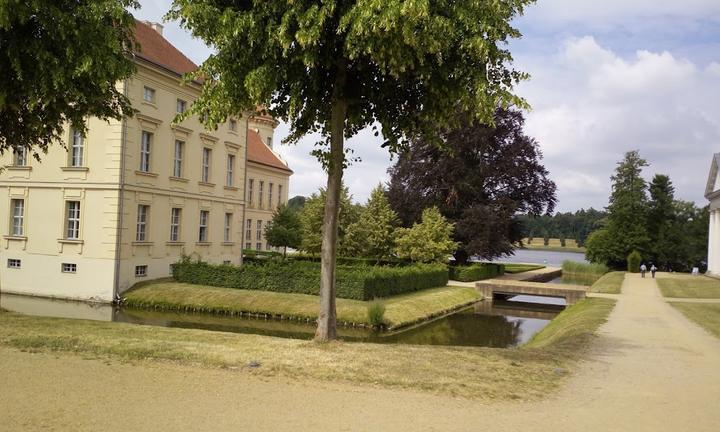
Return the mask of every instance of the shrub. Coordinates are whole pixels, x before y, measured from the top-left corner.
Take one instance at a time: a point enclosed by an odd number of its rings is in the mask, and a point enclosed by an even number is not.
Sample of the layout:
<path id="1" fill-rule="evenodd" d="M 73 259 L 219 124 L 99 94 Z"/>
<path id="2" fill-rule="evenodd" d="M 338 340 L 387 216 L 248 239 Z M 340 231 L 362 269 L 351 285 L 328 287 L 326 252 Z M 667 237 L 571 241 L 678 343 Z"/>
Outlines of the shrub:
<path id="1" fill-rule="evenodd" d="M 565 237 L 560 237 L 560 246 L 562 247 L 566 247 L 566 241 Z"/>
<path id="2" fill-rule="evenodd" d="M 375 300 L 368 304 L 367 309 L 367 313 L 368 319 L 370 323 L 373 327 L 382 327 L 385 323 L 384 316 L 385 310 L 385 306 L 381 301 Z"/>
<path id="3" fill-rule="evenodd" d="M 627 271 L 634 273 L 638 273 L 640 270 L 640 266 L 642 258 L 641 254 L 635 250 L 628 255 L 627 260 Z"/>
<path id="4" fill-rule="evenodd" d="M 315 262 L 270 260 L 263 263 L 247 263 L 241 267 L 226 265 L 213 265 L 203 262 L 193 262 L 189 260 L 183 260 L 173 265 L 173 277 L 180 282 L 241 289 L 318 295 L 320 284 L 320 264 Z M 359 266 L 338 265 L 336 276 L 336 295 L 341 298 L 367 300 L 447 285 L 448 274 L 446 265 L 430 264 L 421 264 L 402 267 Z"/>
<path id="5" fill-rule="evenodd" d="M 504 265 L 500 264 L 482 263 L 474 263 L 469 265 L 453 266 L 449 267 L 449 275 L 450 279 L 463 282 L 470 282 L 493 278 L 504 274 Z"/>
<path id="6" fill-rule="evenodd" d="M 411 262 L 398 258 L 386 258 L 382 259 L 361 257 L 337 257 L 336 261 L 338 265 L 359 266 L 374 266 L 378 265 L 383 266 L 404 266 L 412 264 Z M 322 262 L 320 256 L 300 254 L 293 254 L 287 258 L 290 259 L 300 261 Z"/>
<path id="7" fill-rule="evenodd" d="M 572 261 L 567 260 L 562 262 L 562 266 L 563 274 L 572 274 L 581 275 L 585 274 L 601 276 L 609 271 L 609 269 L 605 264 L 589 263 L 583 263 Z"/>

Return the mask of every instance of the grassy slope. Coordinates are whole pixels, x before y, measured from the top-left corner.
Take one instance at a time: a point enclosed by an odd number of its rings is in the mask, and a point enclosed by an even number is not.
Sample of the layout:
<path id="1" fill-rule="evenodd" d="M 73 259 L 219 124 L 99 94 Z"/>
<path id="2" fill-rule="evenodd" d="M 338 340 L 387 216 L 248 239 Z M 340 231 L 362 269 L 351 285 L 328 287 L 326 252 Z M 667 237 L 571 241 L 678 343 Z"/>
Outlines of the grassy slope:
<path id="1" fill-rule="evenodd" d="M 211 367 L 231 367 L 262 376 L 278 376 L 358 383 L 413 389 L 490 400 L 535 399 L 542 398 L 562 382 L 564 374 L 556 374 L 556 368 L 571 369 L 583 353 L 582 349 L 590 340 L 592 332 L 602 323 L 612 307 L 612 302 L 605 299 L 587 299 L 565 311 L 524 349 L 507 349 L 344 343 L 319 344 L 312 342 L 253 335 L 64 319 L 32 317 L 8 312 L 0 312 L 0 345 L 31 351 L 78 353 L 127 360 L 173 361 L 184 364 Z M 252 361 L 258 361 L 262 366 L 251 371 L 245 367 Z"/>
<path id="2" fill-rule="evenodd" d="M 233 289 L 162 281 L 143 285 L 125 294 L 129 305 L 135 307 L 170 309 L 195 309 L 208 312 L 247 312 L 289 317 L 316 319 L 318 310 L 318 297 L 309 295 Z M 416 292 L 393 297 L 383 300 L 386 307 L 385 320 L 389 327 L 396 328 L 467 305 L 481 298 L 473 287 L 453 287 L 449 286 Z M 367 302 L 345 299 L 337 299 L 338 321 L 369 325 L 367 314 Z"/>
<path id="3" fill-rule="evenodd" d="M 505 273 L 514 274 L 521 273 L 529 271 L 542 269 L 546 267 L 542 265 L 524 264 L 517 264 L 507 263 L 509 264 L 504 264 L 505 268 Z"/>
<path id="4" fill-rule="evenodd" d="M 680 274 L 660 274 L 657 279 L 657 283 L 664 297 L 685 298 L 720 298 L 720 281 L 709 277 L 701 276 L 695 276 Z"/>
<path id="5" fill-rule="evenodd" d="M 684 314 L 689 319 L 704 328 L 711 333 L 720 338 L 720 303 L 692 303 L 670 302 L 670 304 Z"/>
<path id="6" fill-rule="evenodd" d="M 611 272 L 604 275 L 592 285 L 591 292 L 611 294 L 621 294 L 621 288 L 626 272 L 617 271 L 615 272 Z"/>
<path id="7" fill-rule="evenodd" d="M 538 349 L 551 349 L 566 353 L 569 357 L 574 352 L 580 351 L 589 344 L 596 329 L 605 322 L 615 303 L 616 300 L 600 298 L 587 298 L 563 311 L 540 332 L 535 335 L 524 347 Z"/>

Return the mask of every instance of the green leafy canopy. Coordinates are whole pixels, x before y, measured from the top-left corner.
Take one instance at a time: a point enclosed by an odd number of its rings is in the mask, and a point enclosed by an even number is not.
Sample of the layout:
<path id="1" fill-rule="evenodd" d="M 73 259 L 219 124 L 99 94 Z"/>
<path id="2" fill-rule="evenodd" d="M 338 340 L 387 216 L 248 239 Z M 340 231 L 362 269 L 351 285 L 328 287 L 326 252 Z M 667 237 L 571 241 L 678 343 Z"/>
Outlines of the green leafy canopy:
<path id="1" fill-rule="evenodd" d="M 92 116 L 102 119 L 119 119 L 134 112 L 129 101 L 117 86 L 117 82 L 131 76 L 135 70 L 131 57 L 134 44 L 133 32 L 135 21 L 127 9 L 140 6 L 136 0 L 2 0 L 0 4 L 0 68 L 3 72 L 3 79 L 0 85 L 0 154 L 9 149 L 35 149 L 34 156 L 39 160 L 39 151 L 46 152 L 49 145 L 60 140 L 67 124 L 84 134 L 86 130 L 86 118 Z"/>
<path id="2" fill-rule="evenodd" d="M 226 116 L 263 106 L 273 115 L 291 123 L 291 133 L 285 142 L 295 142 L 308 133 L 317 132 L 328 138 L 332 101 L 340 98 L 347 102 L 344 132 L 348 138 L 369 125 L 379 122 L 386 146 L 395 151 L 408 135 L 426 133 L 433 136 L 438 125 L 452 125 L 458 110 L 474 113 L 481 119 L 491 122 L 496 106 L 526 106 L 526 102 L 512 93 L 513 85 L 526 78 L 527 74 L 508 68 L 513 59 L 506 47 L 508 39 L 521 36 L 510 24 L 511 19 L 520 14 L 533 0 L 478 1 L 438 0 L 291 0 L 234 1 L 226 0 L 175 0 L 167 18 L 177 19 L 197 37 L 209 44 L 215 51 L 193 76 L 207 78 L 202 95 L 190 110 L 196 113 L 208 113 L 209 123 L 222 121 Z"/>

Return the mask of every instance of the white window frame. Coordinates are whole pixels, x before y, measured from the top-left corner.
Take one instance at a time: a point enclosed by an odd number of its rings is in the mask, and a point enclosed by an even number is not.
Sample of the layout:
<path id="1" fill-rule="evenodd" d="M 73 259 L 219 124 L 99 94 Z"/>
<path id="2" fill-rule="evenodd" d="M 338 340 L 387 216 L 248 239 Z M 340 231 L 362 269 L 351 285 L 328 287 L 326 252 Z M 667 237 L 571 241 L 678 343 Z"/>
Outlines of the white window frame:
<path id="1" fill-rule="evenodd" d="M 282 204 L 282 192 L 283 186 L 284 185 L 280 184 L 278 186 L 278 206 Z"/>
<path id="2" fill-rule="evenodd" d="M 201 181 L 205 183 L 210 183 L 210 174 L 211 165 L 212 149 L 203 146 L 202 155 L 202 162 Z"/>
<path id="3" fill-rule="evenodd" d="M 232 241 L 232 237 L 231 233 L 232 227 L 232 223 L 233 213 L 225 213 L 224 230 L 224 242 L 228 243 Z"/>
<path id="4" fill-rule="evenodd" d="M 253 204 L 253 193 L 254 183 L 254 179 L 250 178 L 252 179 L 248 179 L 248 195 L 247 200 L 249 205 L 252 206 Z"/>
<path id="5" fill-rule="evenodd" d="M 183 174 L 183 160 L 185 145 L 185 141 L 179 140 L 175 140 L 174 150 L 173 165 L 173 176 L 177 178 L 182 178 Z"/>
<path id="6" fill-rule="evenodd" d="M 143 99 L 144 101 L 149 103 L 154 104 L 156 103 L 156 91 L 155 89 L 148 86 L 144 86 L 143 89 Z"/>
<path id="7" fill-rule="evenodd" d="M 75 263 L 62 263 L 61 266 L 61 272 L 64 273 L 69 273 L 73 274 L 77 273 L 77 264 Z"/>
<path id="8" fill-rule="evenodd" d="M 230 119 L 229 122 L 229 130 L 235 132 L 237 131 L 237 121 L 234 119 Z"/>
<path id="9" fill-rule="evenodd" d="M 25 199 L 17 199 L 13 198 L 15 199 L 11 199 L 11 221 L 10 232 L 12 236 L 24 236 L 24 225 L 25 203 Z"/>
<path id="10" fill-rule="evenodd" d="M 149 217 L 150 210 L 150 206 L 146 204 L 139 204 L 138 206 L 136 226 L 136 242 L 146 242 L 148 237 Z"/>
<path id="11" fill-rule="evenodd" d="M 176 112 L 180 114 L 186 112 L 187 108 L 187 102 L 181 98 L 177 98 L 176 103 Z"/>
<path id="12" fill-rule="evenodd" d="M 84 167 L 84 143 L 85 139 L 79 131 L 73 130 L 71 137 L 70 156 L 69 165 L 72 167 Z"/>
<path id="13" fill-rule="evenodd" d="M 201 210 L 200 213 L 199 229 L 198 236 L 198 242 L 203 243 L 208 242 L 208 236 L 209 214 L 209 210 Z"/>
<path id="14" fill-rule="evenodd" d="M 135 268 L 135 277 L 147 277 L 148 267 L 148 265 L 136 265 Z"/>
<path id="15" fill-rule="evenodd" d="M 251 240 L 252 234 L 252 219 L 247 219 L 246 222 L 246 240 Z"/>
<path id="16" fill-rule="evenodd" d="M 180 240 L 181 230 L 182 208 L 171 208 L 170 234 L 170 242 L 179 242 Z"/>
<path id="17" fill-rule="evenodd" d="M 234 154 L 227 154 L 227 158 L 226 186 L 230 187 L 234 187 L 234 173 L 235 159 L 236 159 Z"/>
<path id="18" fill-rule="evenodd" d="M 66 201 L 66 212 L 65 235 L 65 239 L 70 240 L 80 240 L 81 209 L 81 201 Z"/>
<path id="19" fill-rule="evenodd" d="M 262 231 L 263 221 L 261 220 L 257 220 L 256 235 L 256 240 L 262 240 Z"/>
<path id="20" fill-rule="evenodd" d="M 9 258 L 7 261 L 7 267 L 13 269 L 21 269 L 21 260 L 19 259 Z"/>
<path id="21" fill-rule="evenodd" d="M 262 243 L 260 242 L 256 242 L 256 250 L 258 251 L 262 251 Z"/>
<path id="22" fill-rule="evenodd" d="M 267 207 L 272 208 L 273 206 L 273 199 L 272 201 L 273 193 L 274 183 L 269 183 L 268 194 L 268 200 L 269 206 Z"/>
<path id="23" fill-rule="evenodd" d="M 151 166 L 151 153 L 152 149 L 153 133 L 145 131 L 142 131 L 141 139 L 140 158 L 140 165 L 139 170 L 142 172 L 150 172 Z"/>
<path id="24" fill-rule="evenodd" d="M 263 197 L 264 181 L 259 181 L 258 196 L 258 204 L 259 208 L 262 208 L 263 204 Z"/>
<path id="25" fill-rule="evenodd" d="M 28 166 L 27 160 L 28 158 L 28 148 L 23 146 L 19 151 L 16 149 L 13 150 L 13 165 L 20 167 Z"/>
<path id="26" fill-rule="evenodd" d="M 246 242 L 245 245 L 245 249 L 249 250 L 252 249 L 252 245 L 251 242 Z"/>

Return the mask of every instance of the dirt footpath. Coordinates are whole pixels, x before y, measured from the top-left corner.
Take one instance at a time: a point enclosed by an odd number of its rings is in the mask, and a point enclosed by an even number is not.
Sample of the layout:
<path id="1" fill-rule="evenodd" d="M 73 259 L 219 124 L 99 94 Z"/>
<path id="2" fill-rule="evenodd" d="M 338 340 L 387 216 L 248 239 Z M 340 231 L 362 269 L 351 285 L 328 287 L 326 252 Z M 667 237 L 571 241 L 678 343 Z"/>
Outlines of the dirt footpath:
<path id="1" fill-rule="evenodd" d="M 407 431 L 475 431 L 484 429 L 510 431 L 720 431 L 720 342 L 689 321 L 663 301 L 653 280 L 630 275 L 625 280 L 622 295 L 607 324 L 603 326 L 590 359 L 558 394 L 542 402 L 485 404 L 467 400 L 410 392 L 341 385 L 263 380 L 238 372 L 185 367 L 158 363 L 123 364 L 67 355 L 31 354 L 0 348 L 0 431 L 30 430 L 81 431 L 214 431 L 239 430 L 262 431 Z"/>

